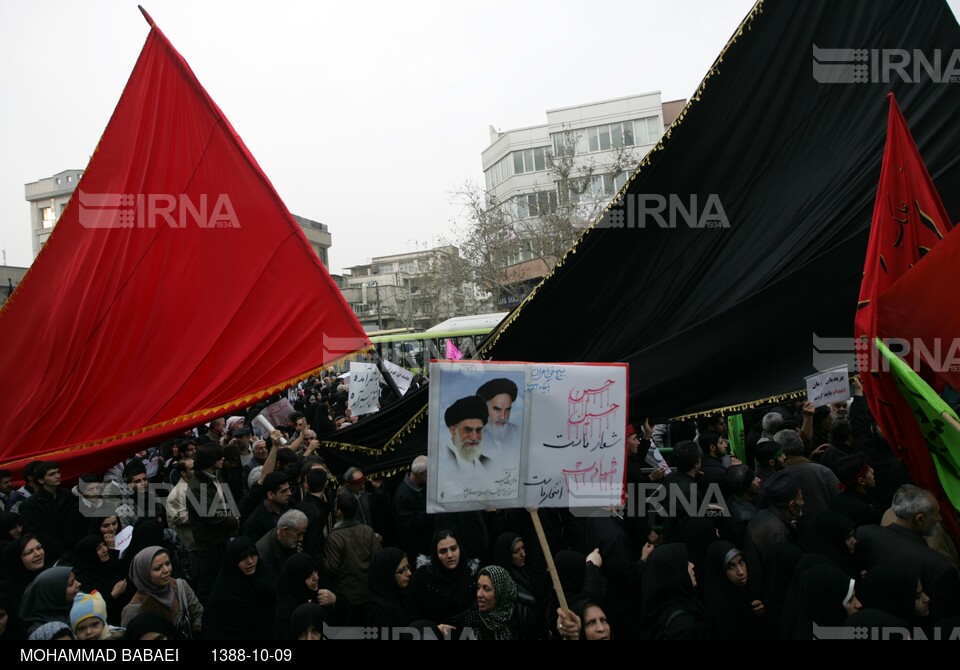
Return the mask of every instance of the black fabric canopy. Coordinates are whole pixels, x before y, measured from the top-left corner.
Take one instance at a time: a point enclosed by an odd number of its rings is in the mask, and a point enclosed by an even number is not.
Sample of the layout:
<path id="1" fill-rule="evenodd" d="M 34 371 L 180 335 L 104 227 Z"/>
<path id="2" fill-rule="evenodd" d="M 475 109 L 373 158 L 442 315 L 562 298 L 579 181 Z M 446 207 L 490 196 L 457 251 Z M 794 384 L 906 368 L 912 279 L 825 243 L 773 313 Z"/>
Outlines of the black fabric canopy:
<path id="1" fill-rule="evenodd" d="M 603 220 L 585 234 L 555 269 L 482 345 L 481 357 L 497 360 L 625 362 L 630 363 L 630 420 L 660 420 L 704 411 L 771 404 L 804 387 L 804 376 L 814 373 L 813 336 L 850 339 L 884 144 L 889 92 L 893 90 L 952 219 L 960 212 L 960 83 L 937 83 L 924 73 L 910 83 L 894 72 L 888 83 L 822 83 L 814 78 L 814 49 L 919 49 L 931 61 L 939 48 L 944 69 L 960 43 L 960 28 L 945 1 L 761 1 L 742 23 L 674 125 L 641 164 L 621 198 L 675 194 L 686 206 L 694 194 L 702 211 L 711 193 L 717 196 L 729 226 L 694 228 L 680 220 L 674 228 L 662 228 L 647 217 L 642 228 L 621 204 L 608 209 Z M 335 436 L 344 462 L 387 473 L 426 450 L 426 392 L 419 392 Z M 630 41 L 620 41 L 626 57 Z"/>

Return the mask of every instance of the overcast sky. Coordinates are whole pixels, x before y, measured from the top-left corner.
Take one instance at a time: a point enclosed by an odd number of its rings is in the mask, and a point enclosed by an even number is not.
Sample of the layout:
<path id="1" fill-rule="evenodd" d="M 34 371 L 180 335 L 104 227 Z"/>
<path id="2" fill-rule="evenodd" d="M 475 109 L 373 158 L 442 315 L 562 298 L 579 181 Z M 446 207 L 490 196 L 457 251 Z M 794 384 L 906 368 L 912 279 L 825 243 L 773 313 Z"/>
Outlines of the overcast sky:
<path id="1" fill-rule="evenodd" d="M 481 151 L 489 145 L 489 125 L 503 130 L 546 123 L 545 110 L 659 90 L 664 101 L 689 97 L 752 4 L 752 0 L 600 0 L 590 3 L 559 0 L 335 3 L 290 1 L 200 2 L 196 0 L 140 0 L 230 120 L 292 212 L 328 224 L 333 238 L 329 264 L 334 272 L 381 255 L 409 251 L 449 234 L 462 213 L 452 194 L 466 181 L 482 182 Z M 84 168 L 118 100 L 149 31 L 133 0 L 3 0 L 0 6 L 0 244 L 10 265 L 28 266 L 32 259 L 29 206 L 24 199 L 24 184 L 70 169 Z"/>

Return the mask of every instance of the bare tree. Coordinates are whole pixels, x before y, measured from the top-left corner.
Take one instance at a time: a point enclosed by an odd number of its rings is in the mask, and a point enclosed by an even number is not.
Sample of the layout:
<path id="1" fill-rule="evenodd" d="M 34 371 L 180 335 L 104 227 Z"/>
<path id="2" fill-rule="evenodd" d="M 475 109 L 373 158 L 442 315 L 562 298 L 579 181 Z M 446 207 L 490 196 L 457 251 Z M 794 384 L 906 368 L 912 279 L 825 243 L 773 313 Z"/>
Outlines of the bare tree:
<path id="1" fill-rule="evenodd" d="M 601 159 L 576 154 L 582 131 L 572 130 L 556 135 L 553 150 L 546 153 L 547 170 L 531 192 L 502 203 L 475 184 L 467 182 L 454 193 L 454 198 L 463 205 L 463 217 L 457 224 L 453 240 L 444 243 L 459 247 L 463 261 L 467 263 L 477 285 L 490 292 L 492 305 L 496 307 L 504 296 L 515 297 L 518 283 L 531 273 L 541 276 L 554 267 L 585 229 L 595 221 L 639 162 L 638 150 L 632 146 L 621 146 L 604 153 Z M 532 263 L 533 267 L 521 269 L 519 265 Z"/>

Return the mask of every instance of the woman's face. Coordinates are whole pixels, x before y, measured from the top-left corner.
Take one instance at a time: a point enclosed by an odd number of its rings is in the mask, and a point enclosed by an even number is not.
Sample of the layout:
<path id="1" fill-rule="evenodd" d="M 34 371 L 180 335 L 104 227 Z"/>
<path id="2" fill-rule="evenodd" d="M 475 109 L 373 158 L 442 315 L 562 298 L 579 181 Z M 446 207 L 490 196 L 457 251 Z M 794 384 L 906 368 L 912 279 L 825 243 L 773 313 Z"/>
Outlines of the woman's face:
<path id="1" fill-rule="evenodd" d="M 862 605 L 856 596 L 855 592 L 851 595 L 850 600 L 844 603 L 844 607 L 848 615 L 852 615 L 861 609 Z"/>
<path id="2" fill-rule="evenodd" d="M 688 561 L 688 573 L 690 577 L 692 585 L 695 587 L 697 586 L 696 576 L 695 575 L 695 567 L 693 563 Z"/>
<path id="3" fill-rule="evenodd" d="M 732 560 L 727 563 L 726 568 L 726 576 L 731 583 L 739 587 L 745 586 L 747 582 L 748 576 L 747 567 L 744 561 L 742 554 L 737 554 Z"/>
<path id="4" fill-rule="evenodd" d="M 854 552 L 857 544 L 857 540 L 853 529 L 848 536 L 845 541 L 845 545 L 852 555 Z"/>
<path id="5" fill-rule="evenodd" d="M 150 573 L 150 580 L 156 586 L 161 587 L 165 587 L 170 583 L 172 575 L 172 565 L 168 554 L 164 553 L 158 553 L 154 558 L 151 564 Z"/>
<path id="6" fill-rule="evenodd" d="M 139 639 L 142 641 L 164 641 L 168 639 L 167 636 L 162 633 L 158 632 L 149 632 L 142 635 Z"/>
<path id="7" fill-rule="evenodd" d="M 80 590 L 81 585 L 77 580 L 73 572 L 70 572 L 68 576 L 66 591 L 66 602 L 72 604 L 76 595 Z"/>
<path id="8" fill-rule="evenodd" d="M 477 601 L 479 612 L 489 612 L 496 608 L 496 597 L 492 582 L 489 577 L 485 575 L 481 575 L 478 580 L 477 585 Z"/>
<path id="9" fill-rule="evenodd" d="M 586 640 L 610 640 L 610 629 L 605 614 L 601 608 L 596 606 L 589 606 L 584 610 L 583 621 L 583 632 Z"/>
<path id="10" fill-rule="evenodd" d="M 31 539 L 26 544 L 21 554 L 21 559 L 24 566 L 28 571 L 35 572 L 43 568 L 45 556 L 44 550 L 39 541 L 35 539 Z"/>
<path id="11" fill-rule="evenodd" d="M 111 534 L 116 534 L 119 526 L 119 521 L 117 515 L 104 518 L 100 525 L 100 532 L 102 535 Z"/>
<path id="12" fill-rule="evenodd" d="M 105 563 L 109 562 L 109 552 L 107 547 L 105 543 L 101 542 L 97 547 L 96 552 L 99 559 L 101 563 Z"/>
<path id="13" fill-rule="evenodd" d="M 8 612 L 4 609 L 0 608 L 0 636 L 2 636 L 5 632 L 9 619 Z"/>
<path id="14" fill-rule="evenodd" d="M 444 538 L 438 542 L 437 547 L 438 558 L 445 569 L 453 570 L 458 566 L 460 558 L 460 549 L 457 542 L 454 538 Z"/>
<path id="15" fill-rule="evenodd" d="M 298 640 L 321 640 L 322 636 L 320 632 L 313 626 L 309 626 L 305 632 L 299 636 Z"/>
<path id="16" fill-rule="evenodd" d="M 409 562 L 406 556 L 405 556 L 398 565 L 395 571 L 395 580 L 399 588 L 403 589 L 407 587 L 410 581 L 411 575 L 411 571 L 409 566 Z"/>
<path id="17" fill-rule="evenodd" d="M 22 534 L 22 528 L 23 528 L 21 524 L 17 524 L 17 525 L 9 529 L 9 533 L 10 539 L 14 541 L 18 541 Z"/>
<path id="18" fill-rule="evenodd" d="M 242 558 L 237 565 L 238 570 L 245 576 L 251 576 L 255 574 L 258 563 L 258 554 L 251 554 Z"/>
<path id="19" fill-rule="evenodd" d="M 925 617 L 929 615 L 930 611 L 929 607 L 930 599 L 928 595 L 924 591 L 923 583 L 918 579 L 917 590 L 915 598 L 914 612 L 917 617 Z"/>
<path id="20" fill-rule="evenodd" d="M 524 568 L 526 560 L 525 546 L 523 540 L 518 539 L 515 543 L 512 550 L 512 557 L 511 557 L 513 566 L 519 568 Z"/>
<path id="21" fill-rule="evenodd" d="M 317 571 L 314 570 L 310 575 L 305 581 L 307 588 L 311 591 L 317 591 L 318 587 L 319 580 Z"/>

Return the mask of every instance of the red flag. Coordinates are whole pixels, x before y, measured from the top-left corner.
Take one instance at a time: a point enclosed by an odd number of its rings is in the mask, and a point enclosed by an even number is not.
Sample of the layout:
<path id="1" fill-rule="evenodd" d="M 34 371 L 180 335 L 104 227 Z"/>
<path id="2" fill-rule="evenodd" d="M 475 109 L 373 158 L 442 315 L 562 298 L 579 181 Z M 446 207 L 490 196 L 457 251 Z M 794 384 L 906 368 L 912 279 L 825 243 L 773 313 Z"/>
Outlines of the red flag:
<path id="1" fill-rule="evenodd" d="M 0 397 L 0 466 L 18 469 L 32 459 L 57 460 L 65 477 L 105 468 L 128 455 L 207 420 L 274 394 L 306 377 L 337 356 L 369 345 L 363 330 L 285 206 L 237 134 L 166 37 L 147 16 L 151 30 L 127 84 L 82 179 L 49 240 L 0 315 L 0 375 L 5 387 Z"/>
<path id="2" fill-rule="evenodd" d="M 886 144 L 864 268 L 864 273 L 855 324 L 855 330 L 861 379 L 872 413 L 897 455 L 903 459 L 912 479 L 918 484 L 934 492 L 942 503 L 946 500 L 933 466 L 928 446 L 911 414 L 911 410 L 897 389 L 890 373 L 882 371 L 872 343 L 877 335 L 877 306 L 886 290 L 924 257 L 951 228 L 947 215 L 894 97 L 891 92 Z M 951 530 L 956 531 L 956 524 L 951 522 Z"/>
<path id="3" fill-rule="evenodd" d="M 955 307 L 957 291 L 957 274 L 960 267 L 960 234 L 955 230 L 948 234 L 923 260 L 885 291 L 877 304 L 877 330 L 881 338 L 909 338 L 907 342 L 914 352 L 921 348 L 925 353 L 924 358 L 932 359 L 935 371 L 941 379 L 956 389 L 960 388 L 960 312 Z"/>

